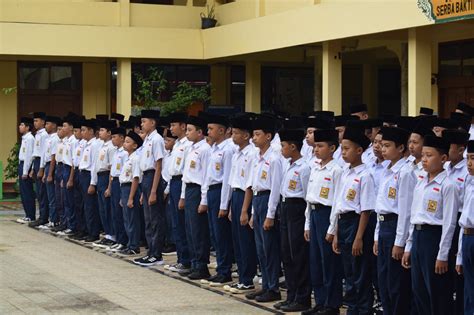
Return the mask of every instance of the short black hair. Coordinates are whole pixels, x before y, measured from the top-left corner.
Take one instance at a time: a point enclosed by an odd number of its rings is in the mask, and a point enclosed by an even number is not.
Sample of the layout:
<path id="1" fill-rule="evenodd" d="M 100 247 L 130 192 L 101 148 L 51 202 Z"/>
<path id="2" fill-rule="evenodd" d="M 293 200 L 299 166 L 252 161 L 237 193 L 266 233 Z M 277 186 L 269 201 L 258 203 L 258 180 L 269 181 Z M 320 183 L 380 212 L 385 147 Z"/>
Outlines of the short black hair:
<path id="1" fill-rule="evenodd" d="M 301 152 L 302 146 L 303 145 L 302 141 L 295 141 L 285 140 L 281 142 L 286 142 L 291 145 L 295 145 L 297 149 L 297 150 Z"/>
<path id="2" fill-rule="evenodd" d="M 326 143 L 330 146 L 334 145 L 336 150 L 337 150 L 339 146 L 339 142 L 331 141 L 326 141 Z"/>
<path id="3" fill-rule="evenodd" d="M 449 152 L 445 150 L 440 148 L 434 147 L 435 150 L 441 155 L 449 155 Z"/>

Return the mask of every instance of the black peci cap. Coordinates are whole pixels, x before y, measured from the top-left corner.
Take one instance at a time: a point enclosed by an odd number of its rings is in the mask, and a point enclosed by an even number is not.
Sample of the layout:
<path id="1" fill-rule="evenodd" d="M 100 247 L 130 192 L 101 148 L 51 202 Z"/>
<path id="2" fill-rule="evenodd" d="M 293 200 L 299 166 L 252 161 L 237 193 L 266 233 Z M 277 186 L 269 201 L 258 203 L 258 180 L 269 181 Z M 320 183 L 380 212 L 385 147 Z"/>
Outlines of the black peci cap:
<path id="1" fill-rule="evenodd" d="M 357 116 L 351 115 L 338 115 L 340 116 L 335 116 L 335 126 L 337 127 L 346 126 L 348 121 L 359 120 L 361 119 Z"/>
<path id="2" fill-rule="evenodd" d="M 405 144 L 406 147 L 406 145 L 408 141 L 410 133 L 406 130 L 401 128 L 395 127 L 384 127 L 382 130 L 382 140 L 391 141 L 392 141 L 398 144 Z"/>
<path id="3" fill-rule="evenodd" d="M 206 116 L 207 124 L 218 124 L 225 127 L 225 128 L 229 127 L 229 119 L 226 117 L 221 115 L 209 114 Z"/>
<path id="4" fill-rule="evenodd" d="M 92 119 L 88 119 L 90 120 L 82 120 L 81 123 L 81 128 L 82 126 L 85 127 L 95 129 L 97 129 L 97 124 L 96 120 Z"/>
<path id="5" fill-rule="evenodd" d="M 274 119 L 260 116 L 260 117 L 252 121 L 252 129 L 255 130 L 263 130 L 264 132 L 271 133 L 275 133 L 276 131 L 276 123 Z"/>
<path id="6" fill-rule="evenodd" d="M 118 128 L 112 128 L 111 131 L 111 135 L 115 135 L 116 134 L 125 136 L 126 135 L 126 131 L 125 128 L 120 127 Z"/>
<path id="7" fill-rule="evenodd" d="M 47 116 L 44 118 L 45 122 L 49 122 L 53 123 L 57 125 L 61 125 L 62 123 L 62 121 L 60 117 L 54 116 Z"/>
<path id="8" fill-rule="evenodd" d="M 34 121 L 33 118 L 27 117 L 21 117 L 20 122 L 20 123 L 32 125 Z"/>
<path id="9" fill-rule="evenodd" d="M 34 120 L 36 118 L 37 118 L 45 120 L 46 116 L 46 113 L 44 112 L 34 112 L 33 115 Z"/>
<path id="10" fill-rule="evenodd" d="M 433 115 L 434 111 L 433 109 L 425 107 L 420 107 L 419 114 L 422 115 Z"/>
<path id="11" fill-rule="evenodd" d="M 316 130 L 314 133 L 314 141 L 317 142 L 334 142 L 338 143 L 339 139 L 339 133 L 337 130 L 331 129 L 322 129 L 320 130 Z"/>
<path id="12" fill-rule="evenodd" d="M 466 145 L 469 140 L 469 133 L 466 132 L 462 130 L 448 130 L 448 129 L 442 131 L 442 137 L 446 139 L 450 144 L 465 145 Z"/>
<path id="13" fill-rule="evenodd" d="M 368 108 L 366 104 L 355 104 L 350 106 L 350 113 L 353 114 L 360 112 L 367 112 L 368 110 Z"/>
<path id="14" fill-rule="evenodd" d="M 158 120 L 160 117 L 160 111 L 156 110 L 142 110 L 141 113 L 141 118 L 144 118 Z"/>
<path id="15" fill-rule="evenodd" d="M 298 143 L 303 141 L 305 137 L 305 133 L 304 130 L 300 129 L 281 129 L 279 133 L 280 141 L 285 142 L 289 141 L 294 142 L 298 142 Z"/>
<path id="16" fill-rule="evenodd" d="M 252 121 L 243 117 L 237 117 L 230 120 L 230 124 L 232 128 L 240 129 L 241 130 L 245 130 L 251 133 L 252 131 Z"/>
<path id="17" fill-rule="evenodd" d="M 357 144 L 361 147 L 362 147 L 364 151 L 368 148 L 370 144 L 370 140 L 364 133 L 362 129 L 350 127 L 346 127 L 345 131 L 344 132 L 343 139 L 349 140 Z"/>
<path id="18" fill-rule="evenodd" d="M 177 123 L 175 122 L 182 123 L 186 123 L 188 116 L 185 112 L 175 112 L 168 115 L 169 122 L 172 123 Z"/>
<path id="19" fill-rule="evenodd" d="M 444 138 L 435 136 L 429 136 L 429 135 L 424 138 L 423 146 L 426 147 L 431 147 L 435 148 L 448 152 L 450 147 L 450 144 L 448 140 Z"/>
<path id="20" fill-rule="evenodd" d="M 469 140 L 467 146 L 467 152 L 470 153 L 474 153 L 474 140 Z"/>
<path id="21" fill-rule="evenodd" d="M 186 122 L 186 123 L 194 126 L 201 129 L 205 132 L 206 132 L 207 128 L 207 121 L 201 118 L 194 116 L 189 116 Z"/>
<path id="22" fill-rule="evenodd" d="M 136 133 L 133 131 L 129 131 L 127 135 L 126 136 L 132 139 L 137 145 L 137 149 L 143 145 L 143 141 L 141 137 Z"/>

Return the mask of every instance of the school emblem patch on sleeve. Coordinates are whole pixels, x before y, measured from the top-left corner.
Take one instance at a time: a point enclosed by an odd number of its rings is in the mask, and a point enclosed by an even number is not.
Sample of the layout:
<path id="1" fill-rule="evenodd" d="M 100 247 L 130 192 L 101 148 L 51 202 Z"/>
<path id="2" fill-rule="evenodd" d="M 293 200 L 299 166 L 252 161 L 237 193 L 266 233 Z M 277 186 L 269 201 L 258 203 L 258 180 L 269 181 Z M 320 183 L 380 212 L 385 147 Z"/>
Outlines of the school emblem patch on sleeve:
<path id="1" fill-rule="evenodd" d="M 433 200 L 429 200 L 428 203 L 428 209 L 426 209 L 430 212 L 436 212 L 437 208 L 437 201 Z"/>

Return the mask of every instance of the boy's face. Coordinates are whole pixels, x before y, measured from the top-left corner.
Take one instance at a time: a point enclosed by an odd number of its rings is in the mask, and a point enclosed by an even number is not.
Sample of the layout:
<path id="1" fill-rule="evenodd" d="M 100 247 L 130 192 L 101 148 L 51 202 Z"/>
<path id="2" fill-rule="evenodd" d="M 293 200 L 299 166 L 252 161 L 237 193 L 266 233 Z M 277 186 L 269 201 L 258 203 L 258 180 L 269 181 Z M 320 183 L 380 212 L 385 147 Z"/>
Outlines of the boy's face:
<path id="1" fill-rule="evenodd" d="M 286 141 L 281 141 L 281 152 L 284 158 L 290 158 L 292 154 L 296 148 L 295 145 L 290 143 Z"/>
<path id="2" fill-rule="evenodd" d="M 436 149 L 432 147 L 428 147 L 424 146 L 422 149 L 422 159 L 421 159 L 424 170 L 429 173 L 433 173 L 443 169 L 443 165 L 447 160 L 447 156 L 446 154 L 442 154 Z"/>
<path id="3" fill-rule="evenodd" d="M 29 127 L 23 123 L 20 123 L 19 128 L 18 126 L 19 130 L 20 135 L 21 134 L 25 134 L 29 131 Z"/>
<path id="4" fill-rule="evenodd" d="M 119 134 L 115 134 L 111 136 L 112 138 L 112 144 L 117 147 L 120 147 L 122 144 L 124 139 L 123 135 Z"/>
<path id="5" fill-rule="evenodd" d="M 141 137 L 142 140 L 145 140 L 146 136 L 146 132 L 144 130 L 140 129 L 139 129 L 137 134 Z"/>
<path id="6" fill-rule="evenodd" d="M 337 130 L 339 134 L 338 133 L 339 139 L 339 143 L 341 143 L 343 139 L 343 135 L 345 130 L 345 126 L 339 126 L 335 128 L 337 129 L 335 130 Z"/>
<path id="7" fill-rule="evenodd" d="M 323 160 L 323 161 L 329 159 L 333 154 L 335 150 L 335 146 L 333 145 L 330 146 L 327 142 L 315 142 L 314 152 L 317 158 Z"/>
<path id="8" fill-rule="evenodd" d="M 65 135 L 65 131 L 62 126 L 58 126 L 57 131 L 57 133 L 58 137 L 62 139 L 62 137 L 63 139 Z"/>
<path id="9" fill-rule="evenodd" d="M 368 113 L 364 111 L 363 112 L 359 112 L 351 114 L 352 116 L 356 116 L 360 118 L 360 120 L 367 120 L 368 118 Z"/>
<path id="10" fill-rule="evenodd" d="M 73 131 L 75 138 L 80 140 L 82 139 L 82 135 L 81 128 L 74 128 Z"/>
<path id="11" fill-rule="evenodd" d="M 417 158 L 420 158 L 421 156 L 423 145 L 423 139 L 419 134 L 413 133 L 410 136 L 408 143 L 408 147 L 410 154 Z"/>
<path id="12" fill-rule="evenodd" d="M 170 137 L 165 137 L 164 141 L 165 143 L 165 149 L 170 151 L 172 150 L 175 143 L 175 139 Z"/>
<path id="13" fill-rule="evenodd" d="M 374 139 L 373 142 L 373 147 L 372 147 L 374 155 L 379 159 L 383 159 L 382 150 L 382 136 L 381 134 L 377 134 Z"/>
<path id="14" fill-rule="evenodd" d="M 94 129 L 88 127 L 82 126 L 81 129 L 81 133 L 82 139 L 84 139 L 88 141 L 94 137 L 95 135 Z"/>
<path id="15" fill-rule="evenodd" d="M 56 124 L 52 122 L 48 122 L 50 121 L 46 122 L 45 127 L 46 132 L 49 133 L 54 132 L 56 128 Z"/>
<path id="16" fill-rule="evenodd" d="M 254 130 L 253 133 L 253 143 L 254 143 L 256 147 L 261 148 L 271 141 L 271 133 L 266 133 L 262 130 Z"/>
<path id="17" fill-rule="evenodd" d="M 374 138 L 372 136 L 372 128 L 369 129 L 365 129 L 365 132 L 364 132 L 367 138 L 369 138 L 372 143 Z"/>
<path id="18" fill-rule="evenodd" d="M 109 130 L 105 128 L 100 128 L 99 131 L 99 139 L 104 141 L 110 139 L 111 134 L 110 130 Z"/>
<path id="19" fill-rule="evenodd" d="M 186 124 L 178 122 L 172 122 L 170 125 L 170 130 L 173 136 L 181 137 L 186 131 Z"/>
<path id="20" fill-rule="evenodd" d="M 39 118 L 34 118 L 34 127 L 36 130 L 40 130 L 40 129 L 44 128 L 45 122 L 43 119 Z"/>
<path id="21" fill-rule="evenodd" d="M 189 141 L 194 142 L 201 140 L 202 132 L 200 129 L 198 130 L 195 125 L 187 124 L 186 133 L 186 137 L 187 137 Z"/>
<path id="22" fill-rule="evenodd" d="M 133 139 L 127 136 L 124 140 L 123 147 L 127 152 L 132 152 L 136 150 L 137 149 L 137 145 Z"/>
<path id="23" fill-rule="evenodd" d="M 250 136 L 248 132 L 237 128 L 232 128 L 232 139 L 235 144 L 240 146 L 246 143 L 248 143 Z"/>
<path id="24" fill-rule="evenodd" d="M 468 153 L 467 158 L 467 168 L 470 175 L 474 176 L 474 153 Z"/>
<path id="25" fill-rule="evenodd" d="M 141 121 L 141 126 L 145 133 L 148 133 L 154 130 L 155 128 L 156 123 L 154 119 L 144 118 L 142 118 Z"/>
<path id="26" fill-rule="evenodd" d="M 451 161 L 455 161 L 462 160 L 465 148 L 466 147 L 461 145 L 455 144 L 451 144 L 450 147 L 450 149 L 448 153 L 448 160 Z"/>
<path id="27" fill-rule="evenodd" d="M 380 127 L 375 127 L 373 128 L 372 129 L 371 136 L 368 138 L 372 141 L 374 140 L 378 133 L 381 129 Z"/>
<path id="28" fill-rule="evenodd" d="M 218 140 L 223 136 L 225 135 L 226 130 L 222 125 L 216 124 L 208 124 L 208 137 L 214 142 Z"/>
<path id="29" fill-rule="evenodd" d="M 62 126 L 64 136 L 68 136 L 68 135 L 72 134 L 73 126 L 66 122 L 64 122 Z"/>
<path id="30" fill-rule="evenodd" d="M 384 160 L 388 160 L 392 161 L 397 160 L 403 155 L 403 148 L 404 147 L 400 146 L 397 147 L 394 141 L 392 141 L 382 140 L 381 144 L 382 148 L 382 155 Z"/>
<path id="31" fill-rule="evenodd" d="M 316 129 L 317 128 L 309 127 L 307 130 L 306 134 L 305 139 L 308 145 L 314 147 L 315 143 L 314 138 L 314 133 Z"/>
<path id="32" fill-rule="evenodd" d="M 341 153 L 343 158 L 346 163 L 350 163 L 351 164 L 358 161 L 361 157 L 363 150 L 359 145 L 349 140 L 345 139 L 342 140 L 341 149 Z"/>

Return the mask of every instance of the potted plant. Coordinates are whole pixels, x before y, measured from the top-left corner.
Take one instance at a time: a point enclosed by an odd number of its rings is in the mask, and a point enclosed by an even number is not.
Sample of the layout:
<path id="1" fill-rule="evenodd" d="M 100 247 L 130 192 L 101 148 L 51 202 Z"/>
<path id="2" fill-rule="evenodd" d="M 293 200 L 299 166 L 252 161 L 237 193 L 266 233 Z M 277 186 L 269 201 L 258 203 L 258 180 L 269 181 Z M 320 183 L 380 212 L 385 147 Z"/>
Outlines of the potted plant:
<path id="1" fill-rule="evenodd" d="M 15 192 L 19 193 L 19 180 L 18 175 L 19 157 L 18 153 L 19 155 L 20 144 L 16 143 L 12 148 L 10 151 L 10 155 L 7 159 L 7 164 L 4 170 L 5 174 L 5 179 L 15 179 L 16 181 L 14 187 Z"/>
<path id="2" fill-rule="evenodd" d="M 209 6 L 208 4 L 206 5 L 207 9 L 207 14 L 206 14 L 203 12 L 201 12 L 202 29 L 206 29 L 215 27 L 217 23 L 217 19 L 216 21 L 215 16 L 214 8 L 215 10 L 215 5 Z"/>

